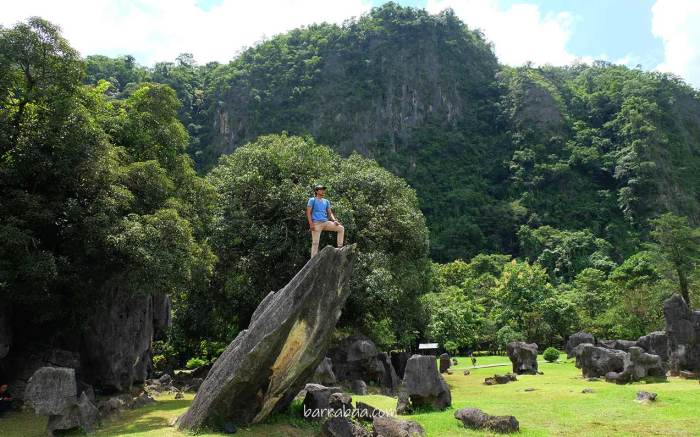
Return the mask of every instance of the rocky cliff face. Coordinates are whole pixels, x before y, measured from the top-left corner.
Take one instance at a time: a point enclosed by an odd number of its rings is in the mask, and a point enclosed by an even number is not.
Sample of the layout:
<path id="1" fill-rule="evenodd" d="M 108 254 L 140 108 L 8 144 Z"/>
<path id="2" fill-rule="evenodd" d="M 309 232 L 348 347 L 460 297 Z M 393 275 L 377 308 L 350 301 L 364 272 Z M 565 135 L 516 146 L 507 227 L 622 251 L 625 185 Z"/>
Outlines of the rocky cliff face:
<path id="1" fill-rule="evenodd" d="M 296 394 L 302 389 L 326 354 L 333 330 L 350 291 L 349 284 L 355 253 L 355 245 L 337 249 L 328 246 L 311 259 L 287 285 L 277 292 L 271 292 L 260 304 L 254 313 L 248 328 L 240 333 L 215 362 L 188 411 L 178 419 L 178 428 L 194 430 L 207 426 L 219 429 L 229 422 L 241 425 L 260 422 L 273 412 L 288 406 Z"/>
<path id="2" fill-rule="evenodd" d="M 130 296 L 118 289 L 113 289 L 88 321 L 88 327 L 83 336 L 83 344 L 81 354 L 86 379 L 96 386 L 117 391 L 129 389 L 133 383 L 145 381 L 151 366 L 151 344 L 156 332 L 165 328 L 170 320 L 170 301 L 167 295 L 159 293 L 146 296 Z"/>

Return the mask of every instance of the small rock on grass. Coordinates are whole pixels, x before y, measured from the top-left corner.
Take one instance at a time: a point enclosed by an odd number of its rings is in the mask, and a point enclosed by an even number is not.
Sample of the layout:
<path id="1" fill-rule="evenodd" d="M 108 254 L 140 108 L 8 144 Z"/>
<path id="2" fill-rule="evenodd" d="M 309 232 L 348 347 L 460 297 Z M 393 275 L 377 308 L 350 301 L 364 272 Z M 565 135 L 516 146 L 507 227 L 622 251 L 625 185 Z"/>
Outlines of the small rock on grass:
<path id="1" fill-rule="evenodd" d="M 456 419 L 460 420 L 466 428 L 477 429 L 484 429 L 499 433 L 512 433 L 519 432 L 519 423 L 514 416 L 492 416 L 476 408 L 464 408 L 456 411 L 454 415 Z"/>
<path id="2" fill-rule="evenodd" d="M 590 388 L 584 388 L 582 391 L 582 393 L 587 394 L 594 393 L 594 390 Z"/>
<path id="3" fill-rule="evenodd" d="M 657 397 L 657 394 L 652 392 L 642 391 L 638 391 L 637 394 L 635 401 L 642 403 L 646 403 L 655 401 Z"/>
<path id="4" fill-rule="evenodd" d="M 525 388 L 524 391 L 527 392 L 531 392 L 536 390 L 535 388 L 529 387 L 527 388 Z"/>

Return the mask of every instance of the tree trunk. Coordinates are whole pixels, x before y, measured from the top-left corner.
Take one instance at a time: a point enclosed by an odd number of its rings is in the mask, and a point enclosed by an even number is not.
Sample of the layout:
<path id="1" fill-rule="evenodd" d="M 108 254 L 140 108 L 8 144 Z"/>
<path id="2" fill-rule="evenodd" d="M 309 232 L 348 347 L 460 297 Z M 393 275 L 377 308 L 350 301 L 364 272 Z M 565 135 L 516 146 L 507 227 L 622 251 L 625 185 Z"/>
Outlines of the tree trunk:
<path id="1" fill-rule="evenodd" d="M 685 273 L 681 269 L 677 269 L 677 273 L 679 278 L 679 286 L 681 295 L 685 301 L 690 307 L 691 304 L 689 294 L 689 288 L 688 279 Z"/>

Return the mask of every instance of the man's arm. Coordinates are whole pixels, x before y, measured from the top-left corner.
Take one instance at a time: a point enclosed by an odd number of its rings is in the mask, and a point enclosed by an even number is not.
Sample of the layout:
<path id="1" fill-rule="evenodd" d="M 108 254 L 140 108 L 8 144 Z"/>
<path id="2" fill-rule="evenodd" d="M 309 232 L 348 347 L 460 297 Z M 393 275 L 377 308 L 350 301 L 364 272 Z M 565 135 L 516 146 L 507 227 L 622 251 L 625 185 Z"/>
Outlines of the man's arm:
<path id="1" fill-rule="evenodd" d="M 306 211 L 307 220 L 311 231 L 315 230 L 314 224 L 312 218 L 312 210 L 311 206 L 307 206 Z"/>
<path id="2" fill-rule="evenodd" d="M 330 206 L 331 205 L 329 205 L 327 210 L 328 214 L 332 221 L 337 223 L 338 222 Z"/>

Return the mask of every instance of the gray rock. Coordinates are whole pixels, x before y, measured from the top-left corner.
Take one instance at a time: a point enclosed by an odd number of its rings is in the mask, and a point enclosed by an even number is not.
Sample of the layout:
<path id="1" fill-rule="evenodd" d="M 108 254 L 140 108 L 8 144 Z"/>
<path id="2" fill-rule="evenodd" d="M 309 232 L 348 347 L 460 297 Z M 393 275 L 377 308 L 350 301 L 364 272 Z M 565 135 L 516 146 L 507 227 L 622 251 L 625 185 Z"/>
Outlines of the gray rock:
<path id="1" fill-rule="evenodd" d="M 409 352 L 403 351 L 392 351 L 390 355 L 391 362 L 399 379 L 403 379 L 405 370 L 406 364 L 411 355 Z"/>
<path id="2" fill-rule="evenodd" d="M 360 335 L 352 335 L 342 340 L 329 351 L 333 366 L 333 370 L 338 381 L 349 383 L 354 380 L 360 379 L 369 383 L 374 383 L 384 389 L 386 393 L 393 394 L 397 389 L 400 381 L 387 353 L 378 351 L 375 344 L 367 337 Z"/>
<path id="3" fill-rule="evenodd" d="M 132 295 L 118 289 L 106 291 L 106 296 L 96 307 L 91 318 L 87 322 L 87 328 L 83 334 L 83 348 L 81 353 L 85 363 L 86 376 L 93 385 L 109 390 L 128 391 L 134 383 L 145 381 L 151 364 L 151 344 L 154 336 L 153 311 L 153 300 L 151 296 Z"/>
<path id="4" fill-rule="evenodd" d="M 402 420 L 387 416 L 375 416 L 373 420 L 373 435 L 376 437 L 405 437 L 422 436 L 426 435 L 424 430 L 421 425 L 414 421 Z M 437 366 L 435 370 L 437 371 Z"/>
<path id="5" fill-rule="evenodd" d="M 358 401 L 355 406 L 356 414 L 357 418 L 361 420 L 368 421 L 372 421 L 375 416 L 386 415 L 383 411 L 365 403 Z"/>
<path id="6" fill-rule="evenodd" d="M 349 282 L 356 251 L 352 245 L 337 249 L 328 246 L 311 259 L 283 289 L 269 294 L 255 310 L 248 328 L 240 333 L 215 362 L 187 412 L 177 420 L 178 429 L 197 430 L 204 426 L 219 428 L 228 421 L 241 425 L 260 422 L 271 414 L 288 406 L 325 356 L 336 323 L 350 291 Z"/>
<path id="7" fill-rule="evenodd" d="M 625 363 L 625 368 L 623 373 L 630 382 L 634 381 L 638 381 L 648 377 L 666 378 L 666 369 L 660 356 L 644 352 L 640 347 L 629 347 L 629 351 Z"/>
<path id="8" fill-rule="evenodd" d="M 321 428 L 321 437 L 369 437 L 370 433 L 364 428 L 354 423 L 346 417 L 332 417 L 325 421 Z"/>
<path id="9" fill-rule="evenodd" d="M 666 333 L 668 337 L 668 361 L 670 370 L 673 375 L 678 375 L 681 370 L 687 370 L 696 372 L 700 372 L 700 311 L 692 311 L 680 295 L 675 295 L 664 302 L 664 313 L 666 324 Z"/>
<path id="10" fill-rule="evenodd" d="M 582 391 L 583 394 L 589 394 L 594 393 L 594 390 L 590 388 L 584 388 Z"/>
<path id="11" fill-rule="evenodd" d="M 349 416 L 354 408 L 352 404 L 352 397 L 349 395 L 341 392 L 337 392 L 330 395 L 328 401 L 328 406 L 335 416 L 342 414 L 345 418 Z"/>
<path id="12" fill-rule="evenodd" d="M 331 385 L 337 383 L 336 377 L 333 371 L 332 362 L 331 357 L 325 357 L 317 367 L 312 378 L 310 382 L 325 385 Z"/>
<path id="13" fill-rule="evenodd" d="M 591 378 L 604 376 L 606 381 L 622 384 L 639 380 L 649 377 L 665 378 L 666 371 L 663 362 L 659 356 L 646 353 L 641 348 L 634 346 L 630 347 L 628 352 L 605 348 L 585 343 L 578 346 L 573 350 L 576 357 L 576 367 L 580 368 L 585 378 Z"/>
<path id="14" fill-rule="evenodd" d="M 443 410 L 451 405 L 451 395 L 449 387 L 439 373 L 437 367 L 435 358 L 432 356 L 414 355 L 408 360 L 403 381 L 404 403 L 400 398 L 397 407 L 397 412 L 405 403 L 405 395 L 410 401 L 410 406 L 414 408 L 424 406 L 433 408 Z"/>
<path id="15" fill-rule="evenodd" d="M 356 394 L 359 395 L 366 395 L 367 393 L 367 385 L 364 381 L 360 380 L 353 380 L 350 385 L 351 391 Z"/>
<path id="16" fill-rule="evenodd" d="M 172 326 L 172 305 L 170 295 L 163 293 L 154 293 L 152 298 L 153 312 L 153 328 L 154 338 L 160 339 L 165 337 L 166 332 Z"/>
<path id="17" fill-rule="evenodd" d="M 4 302 L 0 302 L 0 360 L 1 360 L 8 355 L 12 342 L 12 334 L 11 317 L 8 305 Z"/>
<path id="18" fill-rule="evenodd" d="M 604 347 L 610 349 L 619 350 L 627 352 L 630 347 L 637 346 L 637 342 L 628 340 L 597 340 L 596 345 L 600 347 Z"/>
<path id="19" fill-rule="evenodd" d="M 637 346 L 641 347 L 646 352 L 650 354 L 658 355 L 664 363 L 668 363 L 668 335 L 663 331 L 656 331 L 641 337 L 637 340 Z"/>
<path id="20" fill-rule="evenodd" d="M 466 428 L 481 430 L 488 430 L 499 433 L 512 433 L 519 432 L 519 423 L 514 416 L 492 416 L 485 413 L 481 410 L 476 408 L 465 408 L 456 411 L 454 415 L 456 419 L 460 420 Z"/>
<path id="21" fill-rule="evenodd" d="M 586 343 L 595 344 L 596 341 L 594 336 L 588 333 L 580 331 L 570 336 L 567 341 L 565 348 L 567 354 L 567 358 L 571 358 L 574 357 L 574 348 L 580 344 Z"/>
<path id="22" fill-rule="evenodd" d="M 95 431 L 99 423 L 99 410 L 88 397 L 85 392 L 82 392 L 76 406 L 78 411 L 79 421 L 79 425 L 85 432 L 90 433 Z"/>
<path id="23" fill-rule="evenodd" d="M 642 402 L 652 402 L 656 400 L 657 396 L 657 394 L 652 392 L 642 391 L 638 391 L 636 397 L 635 401 Z"/>
<path id="24" fill-rule="evenodd" d="M 610 372 L 620 373 L 624 370 L 627 353 L 620 351 L 597 346 L 589 343 L 583 343 L 575 347 L 573 352 L 576 358 L 576 367 L 582 370 L 582 373 L 585 378 L 598 377 L 604 376 Z"/>
<path id="25" fill-rule="evenodd" d="M 538 347 L 535 343 L 530 344 L 523 342 L 512 342 L 507 345 L 507 352 L 512 364 L 513 373 L 518 374 L 537 374 L 538 368 L 537 358 L 538 352 Z"/>
<path id="26" fill-rule="evenodd" d="M 330 398 L 333 393 L 342 393 L 342 389 L 339 387 L 327 387 L 317 384 L 307 384 L 305 387 L 306 394 L 303 401 L 303 414 L 305 418 L 314 419 L 319 419 L 327 416 L 328 411 L 330 411 Z"/>
<path id="27" fill-rule="evenodd" d="M 36 414 L 49 416 L 52 415 L 61 415 L 65 413 L 67 409 L 77 404 L 77 386 L 74 369 L 53 367 L 44 367 L 36 371 L 29 381 L 25 390 L 24 401 L 30 405 L 34 410 Z"/>
<path id="28" fill-rule="evenodd" d="M 173 380 L 171 376 L 169 374 L 165 373 L 159 379 L 158 377 L 158 382 L 162 385 L 168 386 L 172 384 Z"/>
<path id="29" fill-rule="evenodd" d="M 448 353 L 444 353 L 440 355 L 439 360 L 439 369 L 440 373 L 445 373 L 450 368 L 451 364 L 450 356 Z"/>
<path id="30" fill-rule="evenodd" d="M 497 384 L 506 384 L 510 382 L 517 381 L 517 377 L 515 374 L 509 373 L 510 374 L 500 375 L 498 374 L 494 375 L 493 379 L 495 380 Z"/>
<path id="31" fill-rule="evenodd" d="M 527 392 L 531 392 L 536 390 L 535 388 L 529 387 L 527 388 L 525 388 L 524 391 Z"/>
<path id="32" fill-rule="evenodd" d="M 79 427 L 86 432 L 93 432 L 98 424 L 99 412 L 84 390 L 78 399 L 76 395 L 77 385 L 75 377 L 75 370 L 70 368 L 42 367 L 30 379 L 27 385 L 24 400 L 35 410 L 36 414 L 48 416 L 47 429 L 49 435 L 58 430 L 67 430 Z"/>

